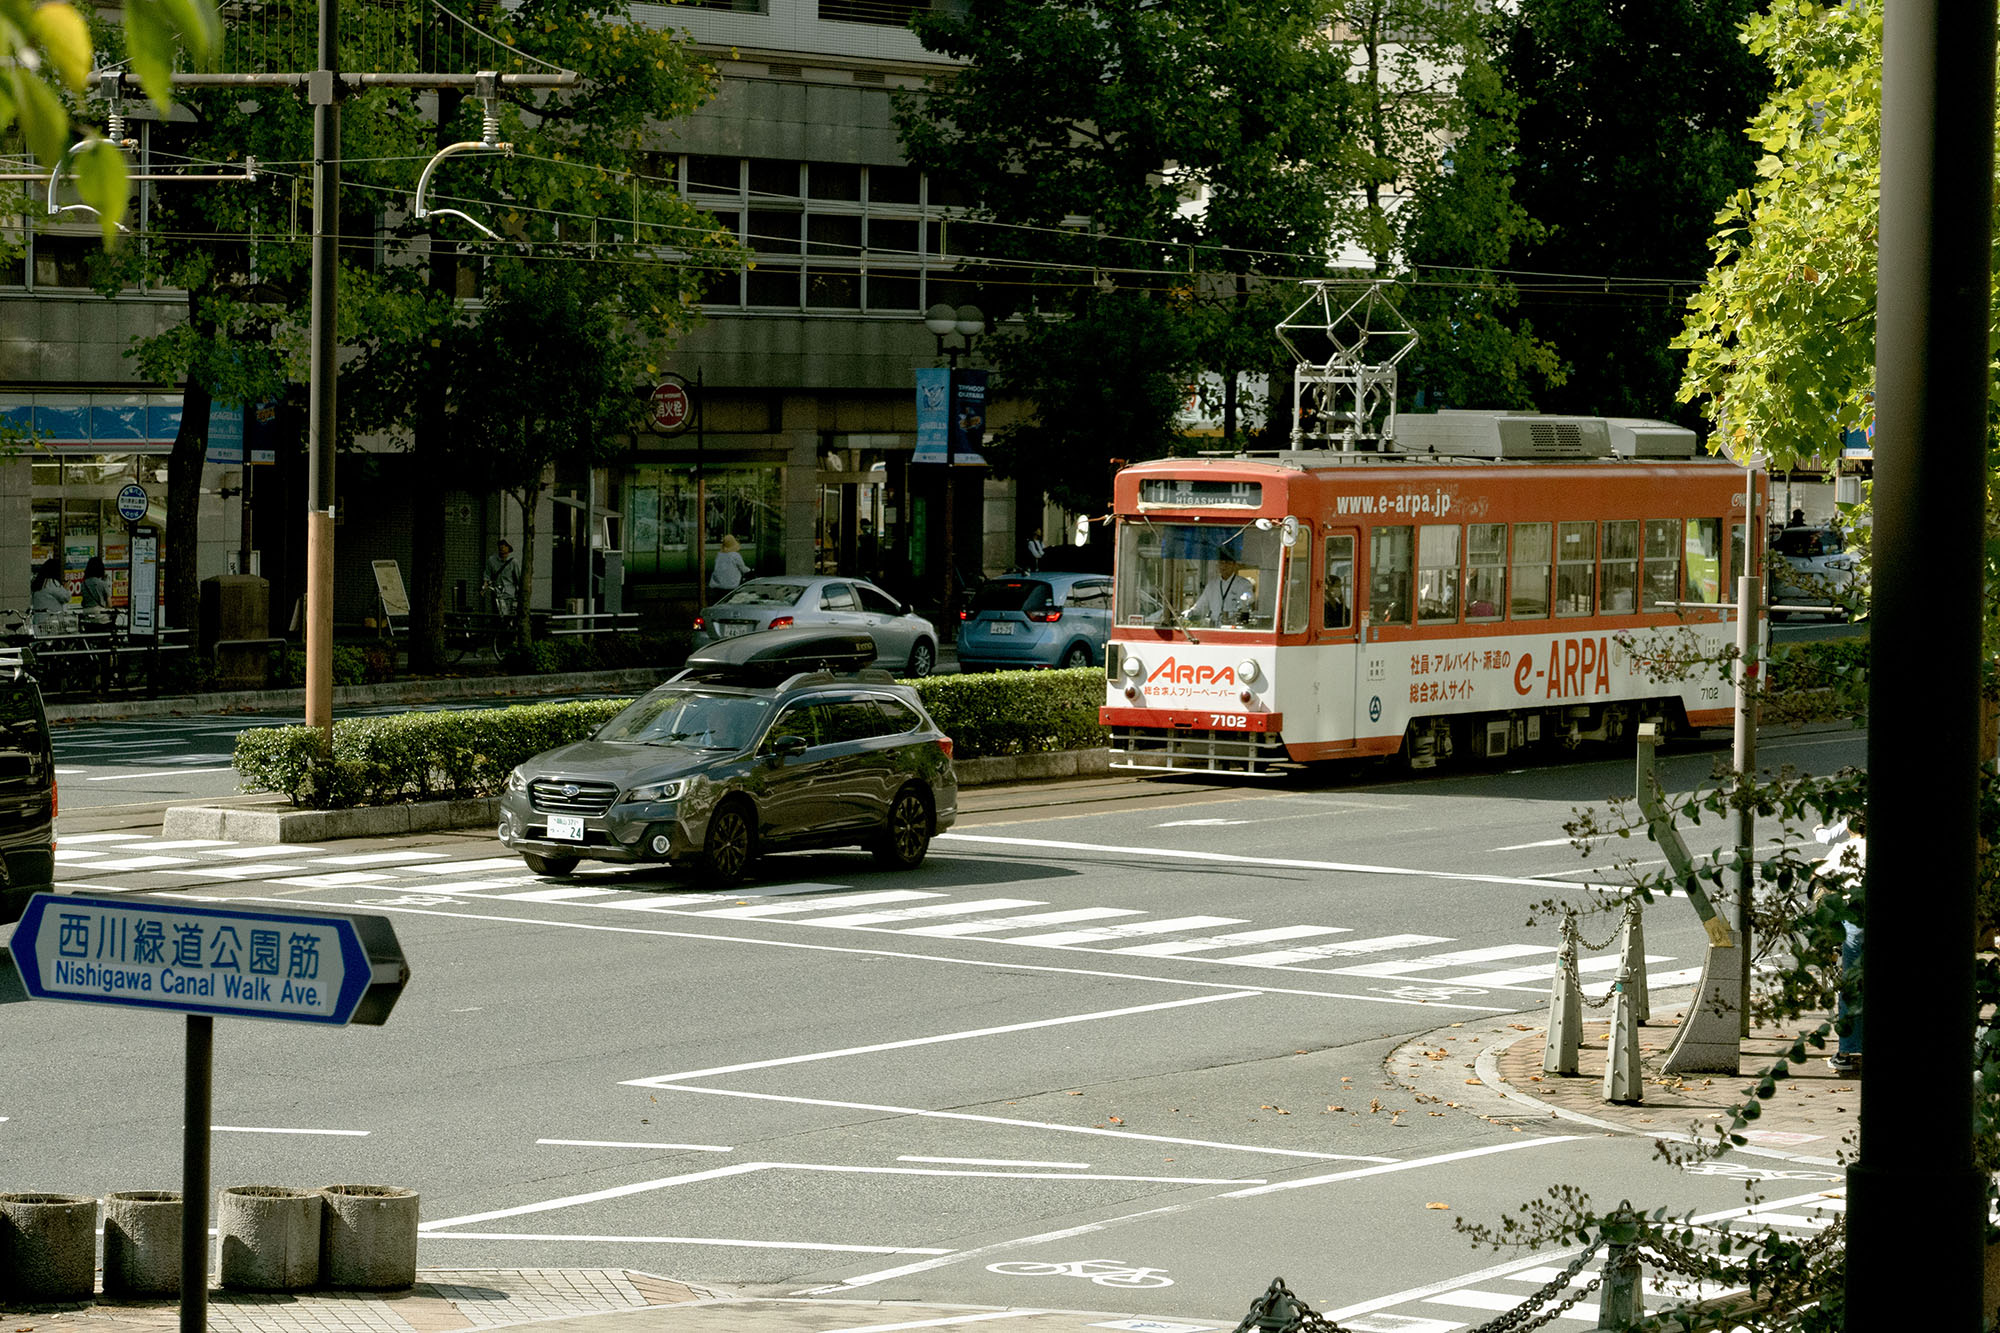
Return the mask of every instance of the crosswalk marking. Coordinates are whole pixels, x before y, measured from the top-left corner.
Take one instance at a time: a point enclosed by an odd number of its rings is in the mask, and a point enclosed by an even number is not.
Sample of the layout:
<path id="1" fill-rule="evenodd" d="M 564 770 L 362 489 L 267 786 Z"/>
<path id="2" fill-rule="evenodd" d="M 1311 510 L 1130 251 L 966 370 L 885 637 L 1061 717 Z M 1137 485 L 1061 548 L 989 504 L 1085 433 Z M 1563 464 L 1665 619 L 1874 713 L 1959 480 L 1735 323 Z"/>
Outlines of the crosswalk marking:
<path id="1" fill-rule="evenodd" d="M 523 862 L 517 857 L 507 856 L 503 857 L 492 857 L 466 861 L 453 861 L 439 865 L 412 865 L 406 868 L 415 873 L 430 875 L 448 875 L 508 869 L 519 870 L 523 868 Z"/>
<path id="2" fill-rule="evenodd" d="M 248 860 L 275 855 L 288 856 L 323 855 L 327 848 L 295 844 L 282 844 L 276 848 L 269 845 L 217 847 L 210 850 L 209 855 Z"/>
<path id="3" fill-rule="evenodd" d="M 1426 1298 L 1428 1304 L 1433 1304 L 1498 1312 L 1511 1309 L 1520 1303 L 1520 1298 L 1507 1293 L 1491 1292 L 1474 1289 L 1464 1289 Z M 1586 1301 L 1573 1305 L 1556 1318 L 1595 1325 L 1599 1315 L 1598 1303 Z"/>
<path id="4" fill-rule="evenodd" d="M 107 855 L 105 851 L 86 849 L 75 849 L 59 848 L 53 853 L 54 861 L 58 864 L 72 863 L 100 857 Z"/>
<path id="5" fill-rule="evenodd" d="M 1534 982 L 1549 982 L 1554 978 L 1556 966 L 1554 962 L 1479 974 L 1475 976 L 1453 979 L 1459 984 L 1489 986 L 1508 986 Z M 1580 973 L 1615 972 L 1621 963 L 1616 955 L 1579 962 L 1578 969 Z M 1648 955 L 1645 960 L 1647 964 L 1670 961 L 1670 957 Z"/>
<path id="6" fill-rule="evenodd" d="M 510 879 L 480 879 L 451 882 L 430 882 L 412 886 L 428 892 L 471 894 L 483 894 L 486 890 L 506 888 L 511 889 L 518 888 L 525 883 L 534 883 L 534 879 L 517 877 Z"/>
<path id="7" fill-rule="evenodd" d="M 85 868 L 93 874 L 111 871 L 154 869 L 188 864 L 193 858 L 182 856 L 138 856 L 104 860 L 91 860 Z"/>
<path id="8" fill-rule="evenodd" d="M 88 844 L 114 842 L 144 841 L 147 835 L 122 833 L 89 833 L 72 835 L 59 835 L 59 841 L 64 844 Z"/>
<path id="9" fill-rule="evenodd" d="M 184 839 L 148 842 L 146 849 L 151 852 L 158 852 L 191 849 L 208 849 L 226 847 L 234 845 L 230 840 L 208 839 Z"/>
<path id="10" fill-rule="evenodd" d="M 1416 959 L 1391 962 L 1378 962 L 1333 969 L 1333 974 L 1378 977 L 1394 977 L 1435 970 L 1446 967 L 1491 962 L 1506 958 L 1540 954 L 1553 954 L 1559 950 L 1553 945 L 1511 944 L 1439 954 Z"/>
<path id="11" fill-rule="evenodd" d="M 306 871 L 311 863 L 301 864 L 260 863 L 256 864 L 242 864 L 212 865 L 190 870 L 170 870 L 165 873 L 194 878 L 252 879 L 272 877 L 282 874 L 293 874 Z"/>
<path id="12" fill-rule="evenodd" d="M 1192 916 L 1147 922 L 1128 922 L 1022 937 L 1010 937 L 1004 941 L 1009 944 L 1054 947 L 1093 943 L 1151 934 L 1159 934 L 1243 923 L 1242 919 L 1204 916 Z"/>
<path id="13" fill-rule="evenodd" d="M 822 927 L 859 927 L 944 916 L 1008 910 L 1021 907 L 1045 906 L 1044 901 L 1001 898 L 963 902 L 948 902 L 886 910 L 821 917 L 801 918 L 800 924 Z"/>
<path id="14" fill-rule="evenodd" d="M 1087 920 L 1101 920 L 1110 917 L 1144 915 L 1140 910 L 1097 907 L 1054 911 L 967 922 L 957 922 L 909 928 L 898 933 L 947 938 L 966 937 L 1047 925 L 1064 924 Z"/>
<path id="15" fill-rule="evenodd" d="M 1212 960 L 1237 965 L 1272 967 L 1333 957 L 1339 957 L 1450 942 L 1450 938 L 1416 934 L 1394 935 L 1322 944 Z"/>
<path id="16" fill-rule="evenodd" d="M 391 880 L 395 876 L 376 872 L 347 871 L 280 879 L 273 882 L 290 886 L 321 888 L 333 888 L 380 883 Z"/>
<path id="17" fill-rule="evenodd" d="M 535 902 L 555 902 L 583 898 L 596 897 L 619 892 L 619 890 L 578 886 L 546 888 L 538 890 L 489 895 L 494 898 L 512 901 Z"/>
<path id="18" fill-rule="evenodd" d="M 1298 925 L 1199 938 L 1189 941 L 1145 944 L 1120 948 L 1112 952 L 1142 956 L 1176 957 L 1238 946 L 1351 932 L 1351 928 Z"/>
<path id="19" fill-rule="evenodd" d="M 325 864 L 352 866 L 385 865 L 400 862 L 431 861 L 446 859 L 447 853 L 410 850 L 323 857 Z"/>
<path id="20" fill-rule="evenodd" d="M 818 911 L 833 907 L 846 907 L 939 898 L 945 895 L 939 893 L 910 890 L 893 890 L 879 892 L 848 895 L 811 902 L 749 905 L 696 913 L 697 916 L 742 919 L 756 919 Z"/>

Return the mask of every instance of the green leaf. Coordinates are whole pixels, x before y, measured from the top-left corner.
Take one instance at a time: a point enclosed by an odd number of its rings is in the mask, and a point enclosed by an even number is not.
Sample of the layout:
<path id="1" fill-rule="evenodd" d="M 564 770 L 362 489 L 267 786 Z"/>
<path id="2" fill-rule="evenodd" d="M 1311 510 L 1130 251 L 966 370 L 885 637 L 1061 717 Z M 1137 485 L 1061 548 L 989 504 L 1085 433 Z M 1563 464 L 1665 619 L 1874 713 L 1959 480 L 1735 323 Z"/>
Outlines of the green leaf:
<path id="1" fill-rule="evenodd" d="M 221 24 L 217 9 L 206 0 L 157 0 L 170 17 L 183 47 L 197 66 L 207 66 L 220 48 Z"/>
<path id="2" fill-rule="evenodd" d="M 91 42 L 86 22 L 76 10 L 60 0 L 37 6 L 30 14 L 29 22 L 33 34 L 62 78 L 73 90 L 83 89 L 92 64 Z"/>
<path id="3" fill-rule="evenodd" d="M 8 79 L 17 117 L 24 137 L 43 166 L 53 170 L 67 147 L 68 117 L 54 91 L 45 83 L 27 70 L 18 66 L 8 71 Z"/>
<path id="4" fill-rule="evenodd" d="M 125 7 L 124 22 L 127 51 L 134 72 L 147 96 L 162 113 L 169 109 L 172 99 L 171 77 L 176 46 L 174 26 L 164 7 L 153 0 L 136 0 Z"/>
<path id="5" fill-rule="evenodd" d="M 131 194 L 124 153 L 107 141 L 98 139 L 73 159 L 78 196 L 97 210 L 107 248 L 116 248 L 119 234 L 118 225 L 125 214 Z"/>

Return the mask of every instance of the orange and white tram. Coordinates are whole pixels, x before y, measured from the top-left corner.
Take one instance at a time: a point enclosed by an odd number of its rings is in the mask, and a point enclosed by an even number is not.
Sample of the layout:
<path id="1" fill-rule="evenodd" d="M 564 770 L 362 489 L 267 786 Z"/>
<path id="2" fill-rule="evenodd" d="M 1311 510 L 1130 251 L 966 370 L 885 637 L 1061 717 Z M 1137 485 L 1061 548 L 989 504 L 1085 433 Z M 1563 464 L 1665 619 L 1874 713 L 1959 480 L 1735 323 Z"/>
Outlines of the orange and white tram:
<path id="1" fill-rule="evenodd" d="M 1420 769 L 1447 759 L 1491 760 L 1525 748 L 1625 739 L 1642 720 L 1674 729 L 1729 726 L 1733 707 L 1726 653 L 1736 640 L 1735 577 L 1761 568 L 1766 479 L 1727 461 L 1696 456 L 1693 433 L 1662 422 L 1455 411 L 1398 418 L 1392 453 L 1300 450 L 1263 455 L 1151 461 L 1123 469 L 1115 479 L 1116 586 L 1104 708 L 1114 768 L 1258 774 L 1313 761 L 1399 754 Z"/>

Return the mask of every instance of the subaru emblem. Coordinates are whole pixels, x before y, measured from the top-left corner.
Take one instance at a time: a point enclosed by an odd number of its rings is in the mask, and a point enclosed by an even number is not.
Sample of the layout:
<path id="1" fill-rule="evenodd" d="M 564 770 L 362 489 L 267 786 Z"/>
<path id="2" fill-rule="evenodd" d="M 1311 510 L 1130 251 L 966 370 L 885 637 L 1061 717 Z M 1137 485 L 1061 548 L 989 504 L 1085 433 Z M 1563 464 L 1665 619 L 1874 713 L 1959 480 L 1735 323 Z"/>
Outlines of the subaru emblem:
<path id="1" fill-rule="evenodd" d="M 573 783 L 566 783 L 562 788 L 562 794 L 568 798 L 575 798 L 579 793 L 580 789 L 578 785 Z"/>

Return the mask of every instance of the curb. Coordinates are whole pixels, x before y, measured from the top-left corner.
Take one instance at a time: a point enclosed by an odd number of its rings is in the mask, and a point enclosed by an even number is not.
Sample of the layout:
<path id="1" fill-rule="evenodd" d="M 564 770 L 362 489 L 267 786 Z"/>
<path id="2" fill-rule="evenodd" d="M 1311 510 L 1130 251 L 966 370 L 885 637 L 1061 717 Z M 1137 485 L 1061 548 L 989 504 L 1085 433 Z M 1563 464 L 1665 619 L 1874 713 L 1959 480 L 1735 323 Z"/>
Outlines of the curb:
<path id="1" fill-rule="evenodd" d="M 335 707 L 437 702 L 457 699 L 517 696 L 528 698 L 591 691 L 644 691 L 666 678 L 667 668 L 631 668 L 615 671 L 577 673 L 558 676 L 465 677 L 400 681 L 335 688 L 333 698 Z M 204 695 L 135 700 L 48 705 L 46 711 L 50 723 L 160 717 L 196 713 L 297 710 L 302 713 L 305 705 L 303 688 L 217 692 Z"/>
<path id="2" fill-rule="evenodd" d="M 164 811 L 161 835 L 167 839 L 221 839 L 246 844 L 302 844 L 349 838 L 377 837 L 493 826 L 498 822 L 499 796 L 407 803 L 340 810 L 296 810 L 288 807 L 238 808 L 219 806 L 173 806 Z M 961 787 L 1103 775 L 1108 772 L 1109 753 L 1103 749 L 970 759 L 956 765 Z"/>

